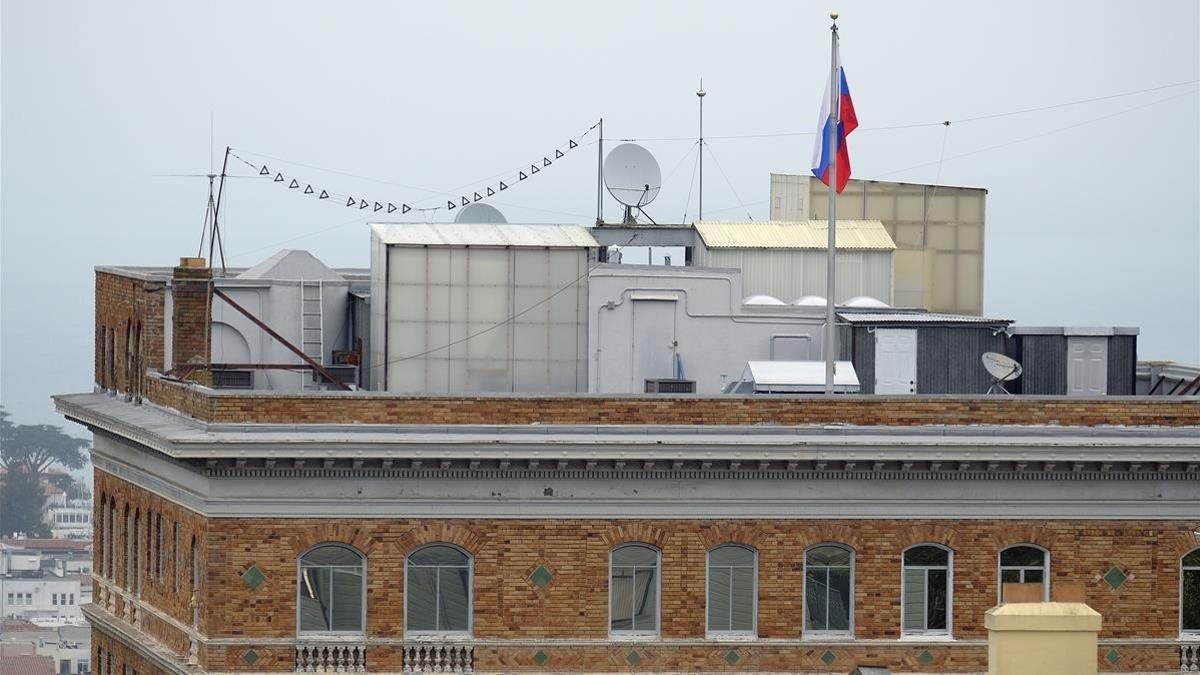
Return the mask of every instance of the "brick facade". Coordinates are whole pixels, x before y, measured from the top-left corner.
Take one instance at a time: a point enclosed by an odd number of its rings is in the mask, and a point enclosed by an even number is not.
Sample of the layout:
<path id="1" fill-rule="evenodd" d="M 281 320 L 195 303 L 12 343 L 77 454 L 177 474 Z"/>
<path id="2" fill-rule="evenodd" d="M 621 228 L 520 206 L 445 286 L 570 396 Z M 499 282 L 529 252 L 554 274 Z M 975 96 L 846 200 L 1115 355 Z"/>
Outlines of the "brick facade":
<path id="1" fill-rule="evenodd" d="M 471 553 L 474 560 L 474 639 L 526 641 L 521 645 L 489 644 L 475 648 L 476 670 L 584 670 L 606 662 L 615 670 L 772 670 L 842 672 L 874 658 L 897 671 L 973 672 L 987 669 L 983 613 L 997 602 L 997 556 L 1002 547 L 1034 543 L 1050 551 L 1051 583 L 1083 583 L 1087 603 L 1105 616 L 1101 639 L 1177 638 L 1178 634 L 1179 559 L 1196 544 L 1191 524 L 1166 521 L 802 520 L 710 521 L 692 520 L 440 520 L 367 519 L 351 520 L 202 518 L 103 472 L 96 471 L 96 495 L 180 522 L 187 533 L 197 535 L 202 558 L 201 631 L 211 639 L 243 639 L 252 644 L 207 646 L 201 657 L 211 670 L 291 670 L 295 664 L 292 648 L 270 644 L 270 639 L 296 636 L 296 568 L 299 555 L 316 544 L 335 541 L 353 546 L 367 556 L 367 637 L 403 638 L 405 554 L 429 542 L 452 542 Z M 804 549 L 820 542 L 840 542 L 855 549 L 855 638 L 861 642 L 782 646 L 769 641 L 803 639 L 802 599 Z M 953 636 L 966 644 L 911 645 L 899 642 L 901 551 L 923 541 L 953 549 Z M 608 640 L 608 559 L 612 547 L 637 540 L 661 548 L 661 639 L 627 643 Z M 705 643 L 706 550 L 729 541 L 756 548 L 758 555 L 758 641 L 749 643 Z M 1102 670 L 1170 670 L 1178 667 L 1178 648 L 1129 644 L 1101 649 L 1103 659 L 1114 647 L 1120 656 L 1118 663 L 1102 662 Z M 141 597 L 181 622 L 191 623 L 186 595 L 147 574 Z M 372 646 L 370 671 L 400 671 L 400 647 Z M 550 583 L 539 589 L 528 577 L 542 564 L 554 574 Z M 187 645 L 167 629 L 154 635 L 178 653 Z M 255 565 L 267 580 L 252 589 L 240 575 Z M 1129 578 L 1114 590 L 1102 577 L 1115 566 Z M 253 668 L 243 660 L 249 649 L 256 653 Z M 591 641 L 592 645 L 555 644 L 561 640 Z M 533 657 L 539 650 L 550 658 L 539 664 Z M 636 665 L 627 661 L 629 650 L 637 651 Z M 832 652 L 832 667 L 820 659 Z"/>
<path id="2" fill-rule="evenodd" d="M 164 322 L 165 284 L 160 281 L 153 281 L 97 269 L 95 280 L 95 353 L 94 382 L 101 388 L 137 396 L 142 388 L 144 372 L 148 369 L 163 371 L 164 367 Z"/>

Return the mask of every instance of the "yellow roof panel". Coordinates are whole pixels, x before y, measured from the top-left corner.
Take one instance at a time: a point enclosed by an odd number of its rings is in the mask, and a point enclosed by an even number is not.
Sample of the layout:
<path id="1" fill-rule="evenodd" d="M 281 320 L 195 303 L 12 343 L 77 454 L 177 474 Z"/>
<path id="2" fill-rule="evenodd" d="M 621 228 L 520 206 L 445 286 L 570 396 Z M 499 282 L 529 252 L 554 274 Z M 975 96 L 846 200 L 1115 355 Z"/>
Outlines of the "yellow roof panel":
<path id="1" fill-rule="evenodd" d="M 826 249 L 828 232 L 827 222 L 822 220 L 803 221 L 697 221 L 694 226 L 707 248 Z M 836 230 L 837 248 L 844 250 L 894 250 L 896 246 L 881 222 L 877 220 L 838 220 Z"/>

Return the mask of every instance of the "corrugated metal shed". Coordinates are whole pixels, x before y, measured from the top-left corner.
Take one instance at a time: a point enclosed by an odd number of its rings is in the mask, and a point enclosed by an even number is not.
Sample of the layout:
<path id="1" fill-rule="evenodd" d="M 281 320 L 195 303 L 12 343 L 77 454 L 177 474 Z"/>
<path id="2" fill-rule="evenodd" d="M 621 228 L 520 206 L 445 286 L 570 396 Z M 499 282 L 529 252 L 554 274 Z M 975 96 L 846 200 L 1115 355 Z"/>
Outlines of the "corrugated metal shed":
<path id="1" fill-rule="evenodd" d="M 598 243 L 584 227 L 575 225 L 488 224 L 447 223 L 429 224 L 413 224 L 372 224 L 371 229 L 375 236 L 385 245 L 432 246 L 481 246 L 537 248 L 587 248 L 598 247 Z"/>
<path id="2" fill-rule="evenodd" d="M 828 229 L 826 221 L 697 221 L 694 226 L 706 247 L 712 248 L 818 249 L 827 248 Z M 893 250 L 897 247 L 880 220 L 839 220 L 837 224 L 836 243 L 839 250 Z"/>
<path id="3" fill-rule="evenodd" d="M 847 312 L 838 314 L 842 320 L 854 324 L 974 324 L 1007 325 L 1013 322 L 1007 319 L 997 319 L 967 315 L 940 313 L 902 312 L 875 313 L 859 312 Z"/>

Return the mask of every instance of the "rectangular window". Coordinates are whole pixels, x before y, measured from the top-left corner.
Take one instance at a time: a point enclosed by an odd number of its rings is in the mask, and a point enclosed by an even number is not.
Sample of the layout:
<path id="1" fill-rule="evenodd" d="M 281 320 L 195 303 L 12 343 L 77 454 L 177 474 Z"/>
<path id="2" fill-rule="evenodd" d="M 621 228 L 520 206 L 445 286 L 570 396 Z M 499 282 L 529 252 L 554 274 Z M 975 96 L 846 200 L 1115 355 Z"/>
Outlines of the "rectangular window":
<path id="1" fill-rule="evenodd" d="M 1182 572 L 1181 587 L 1181 628 L 1183 632 L 1192 633 L 1200 633 L 1200 566 L 1195 567 L 1184 567 Z"/>
<path id="2" fill-rule="evenodd" d="M 59 671 L 60 675 L 70 675 L 71 671 L 71 661 L 67 659 L 63 659 L 59 661 Z"/>
<path id="3" fill-rule="evenodd" d="M 69 596 L 69 605 L 75 605 L 75 596 L 72 592 Z"/>
<path id="4" fill-rule="evenodd" d="M 58 599 L 59 597 L 57 593 L 53 593 L 52 596 L 52 605 L 57 605 L 59 604 Z"/>
<path id="5" fill-rule="evenodd" d="M 947 569 L 938 569 L 911 568 L 904 571 L 904 630 L 913 632 L 934 631 L 945 631 L 947 627 L 948 600 L 947 595 Z"/>
<path id="6" fill-rule="evenodd" d="M 173 538 L 172 563 L 174 582 L 174 589 L 177 593 L 180 589 L 180 568 L 179 562 L 180 548 L 180 542 L 179 521 L 173 522 Z"/>

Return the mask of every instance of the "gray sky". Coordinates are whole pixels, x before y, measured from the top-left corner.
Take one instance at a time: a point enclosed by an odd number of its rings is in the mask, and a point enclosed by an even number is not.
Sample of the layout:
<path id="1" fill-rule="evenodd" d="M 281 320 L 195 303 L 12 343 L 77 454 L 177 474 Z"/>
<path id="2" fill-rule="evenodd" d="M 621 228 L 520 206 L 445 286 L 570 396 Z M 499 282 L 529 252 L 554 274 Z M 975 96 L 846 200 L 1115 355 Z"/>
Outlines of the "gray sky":
<path id="1" fill-rule="evenodd" d="M 103 264 L 167 265 L 196 251 L 206 196 L 203 180 L 154 176 L 208 171 L 211 113 L 217 146 L 232 145 L 254 160 L 266 155 L 414 187 L 408 188 L 265 160 L 333 191 L 424 206 L 444 203 L 442 194 L 535 160 L 605 117 L 606 137 L 678 137 L 696 134 L 696 83 L 704 78 L 706 136 L 812 132 L 828 67 L 828 2 L 585 2 L 267 3 L 56 2 L 5 0 L 2 5 L 2 138 L 0 398 L 20 422 L 57 422 L 48 395 L 92 389 L 93 265 Z M 1140 325 L 1139 357 L 1200 361 L 1200 99 L 1196 84 L 1068 107 L 950 126 L 939 177 L 942 126 L 867 132 L 867 128 L 964 118 L 1092 98 L 1200 79 L 1200 5 L 1192 0 L 1152 2 L 867 2 L 840 2 L 843 59 L 862 128 L 849 138 L 854 177 L 988 187 L 985 312 L 1030 325 Z M 367 215 L 256 179 L 228 183 L 226 233 L 231 265 L 251 265 L 284 246 L 309 249 L 331 265 L 368 265 Z M 714 139 L 705 162 L 705 215 L 712 217 L 766 217 L 769 172 L 805 172 L 813 138 Z M 591 223 L 595 212 L 595 145 L 576 151 L 495 201 L 511 221 Z M 647 141 L 668 179 L 650 212 L 660 222 L 695 218 L 695 193 L 686 207 L 694 156 L 687 141 Z"/>

